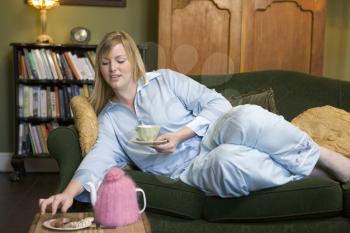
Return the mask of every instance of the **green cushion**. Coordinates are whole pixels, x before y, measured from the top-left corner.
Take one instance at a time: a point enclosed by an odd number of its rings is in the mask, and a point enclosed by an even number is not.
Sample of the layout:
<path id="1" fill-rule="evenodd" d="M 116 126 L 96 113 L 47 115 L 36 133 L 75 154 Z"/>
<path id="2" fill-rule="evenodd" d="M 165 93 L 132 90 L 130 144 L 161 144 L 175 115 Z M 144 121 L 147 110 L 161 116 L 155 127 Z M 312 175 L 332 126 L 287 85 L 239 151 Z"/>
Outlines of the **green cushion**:
<path id="1" fill-rule="evenodd" d="M 342 184 L 343 194 L 343 211 L 345 215 L 350 217 L 350 183 L 348 183 L 343 185 Z"/>
<path id="2" fill-rule="evenodd" d="M 234 106 L 246 104 L 252 104 L 260 106 L 266 109 L 271 112 L 278 114 L 278 111 L 275 104 L 274 93 L 271 87 L 266 89 L 261 89 L 249 92 L 239 95 L 233 95 L 229 97 L 228 98 L 228 99 L 233 107 Z"/>
<path id="3" fill-rule="evenodd" d="M 147 210 L 153 212 L 159 213 L 191 219 L 200 219 L 202 212 L 202 207 L 204 200 L 204 194 L 200 191 L 179 181 L 176 181 L 163 176 L 159 176 L 147 173 L 144 173 L 140 171 L 132 170 L 127 173 L 132 177 L 139 187 L 143 189 L 146 193 L 147 205 Z"/>
<path id="4" fill-rule="evenodd" d="M 209 221 L 217 222 L 236 221 L 261 221 L 281 219 L 290 219 L 308 216 L 337 214 L 342 211 L 343 206 L 342 197 L 342 190 L 338 183 L 329 179 L 314 177 L 288 183 L 288 184 L 278 187 L 255 192 L 248 196 L 239 198 L 232 198 L 224 199 L 216 197 L 207 197 L 204 209 L 204 218 Z"/>

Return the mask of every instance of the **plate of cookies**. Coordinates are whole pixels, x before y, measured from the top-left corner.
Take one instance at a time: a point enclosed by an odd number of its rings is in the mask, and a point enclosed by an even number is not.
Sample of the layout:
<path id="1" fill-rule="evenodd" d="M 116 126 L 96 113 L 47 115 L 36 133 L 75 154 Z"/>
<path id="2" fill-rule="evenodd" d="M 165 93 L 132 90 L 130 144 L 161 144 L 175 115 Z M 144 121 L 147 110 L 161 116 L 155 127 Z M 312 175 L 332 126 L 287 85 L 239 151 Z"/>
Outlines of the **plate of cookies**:
<path id="1" fill-rule="evenodd" d="M 89 217 L 82 219 L 74 218 L 60 217 L 62 218 L 57 218 L 46 220 L 48 221 L 43 222 L 43 226 L 49 229 L 55 230 L 66 231 L 83 229 L 91 226 L 94 220 L 94 218 L 93 217 Z"/>

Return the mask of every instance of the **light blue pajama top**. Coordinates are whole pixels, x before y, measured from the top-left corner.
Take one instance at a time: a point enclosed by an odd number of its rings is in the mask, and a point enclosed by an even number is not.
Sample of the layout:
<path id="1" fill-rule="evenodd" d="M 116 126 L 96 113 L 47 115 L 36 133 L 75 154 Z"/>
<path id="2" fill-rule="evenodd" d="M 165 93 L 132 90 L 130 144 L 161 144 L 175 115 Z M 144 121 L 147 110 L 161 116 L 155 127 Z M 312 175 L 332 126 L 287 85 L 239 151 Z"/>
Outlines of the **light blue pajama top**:
<path id="1" fill-rule="evenodd" d="M 232 108 L 229 102 L 220 94 L 212 90 L 184 75 L 168 69 L 164 69 L 147 73 L 145 82 L 141 80 L 138 81 L 137 91 L 134 103 L 136 114 L 128 109 L 125 105 L 109 101 L 99 115 L 99 132 L 97 142 L 86 156 L 74 174 L 73 179 L 79 182 L 89 191 L 88 182 L 96 183 L 101 180 L 107 171 L 114 166 L 123 167 L 132 162 L 142 171 L 167 176 L 174 179 L 178 179 L 180 175 L 191 163 L 200 152 L 200 143 L 210 124 Z M 197 135 L 178 144 L 175 152 L 167 154 L 161 154 L 151 147 L 136 144 L 132 140 L 136 138 L 135 128 L 140 123 L 147 124 L 156 124 L 161 126 L 160 134 L 177 131 L 186 126 L 192 129 Z M 76 198 L 80 201 L 88 201 L 89 199 L 85 192 Z"/>

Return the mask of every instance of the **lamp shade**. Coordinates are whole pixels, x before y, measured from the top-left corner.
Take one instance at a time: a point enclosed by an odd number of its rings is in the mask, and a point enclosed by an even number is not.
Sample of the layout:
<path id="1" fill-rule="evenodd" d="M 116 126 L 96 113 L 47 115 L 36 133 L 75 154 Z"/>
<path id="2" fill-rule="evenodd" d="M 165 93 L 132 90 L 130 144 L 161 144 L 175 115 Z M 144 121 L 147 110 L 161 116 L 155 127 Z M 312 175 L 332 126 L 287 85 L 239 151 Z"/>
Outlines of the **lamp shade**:
<path id="1" fill-rule="evenodd" d="M 59 0 L 27 0 L 28 5 L 34 6 L 35 8 L 40 9 L 49 9 L 51 8 L 59 5 Z"/>

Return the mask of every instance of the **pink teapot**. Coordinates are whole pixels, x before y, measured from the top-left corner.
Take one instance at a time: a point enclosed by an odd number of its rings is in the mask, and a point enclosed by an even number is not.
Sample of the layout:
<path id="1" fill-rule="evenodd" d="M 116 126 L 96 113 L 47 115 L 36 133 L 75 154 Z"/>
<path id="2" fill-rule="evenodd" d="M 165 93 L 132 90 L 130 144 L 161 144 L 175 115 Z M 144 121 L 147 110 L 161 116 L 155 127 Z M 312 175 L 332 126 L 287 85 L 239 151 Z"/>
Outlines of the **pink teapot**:
<path id="1" fill-rule="evenodd" d="M 106 174 L 101 185 L 99 187 L 96 193 L 96 187 L 90 182 L 86 183 L 90 187 L 91 193 L 90 191 L 91 202 L 94 208 L 95 219 L 97 223 L 105 227 L 118 227 L 134 223 L 137 221 L 140 215 L 146 209 L 146 199 L 144 191 L 140 188 L 136 188 L 134 182 L 130 177 L 126 176 L 123 170 L 115 167 L 109 170 Z M 140 210 L 139 210 L 136 192 L 142 192 L 144 207 Z"/>

